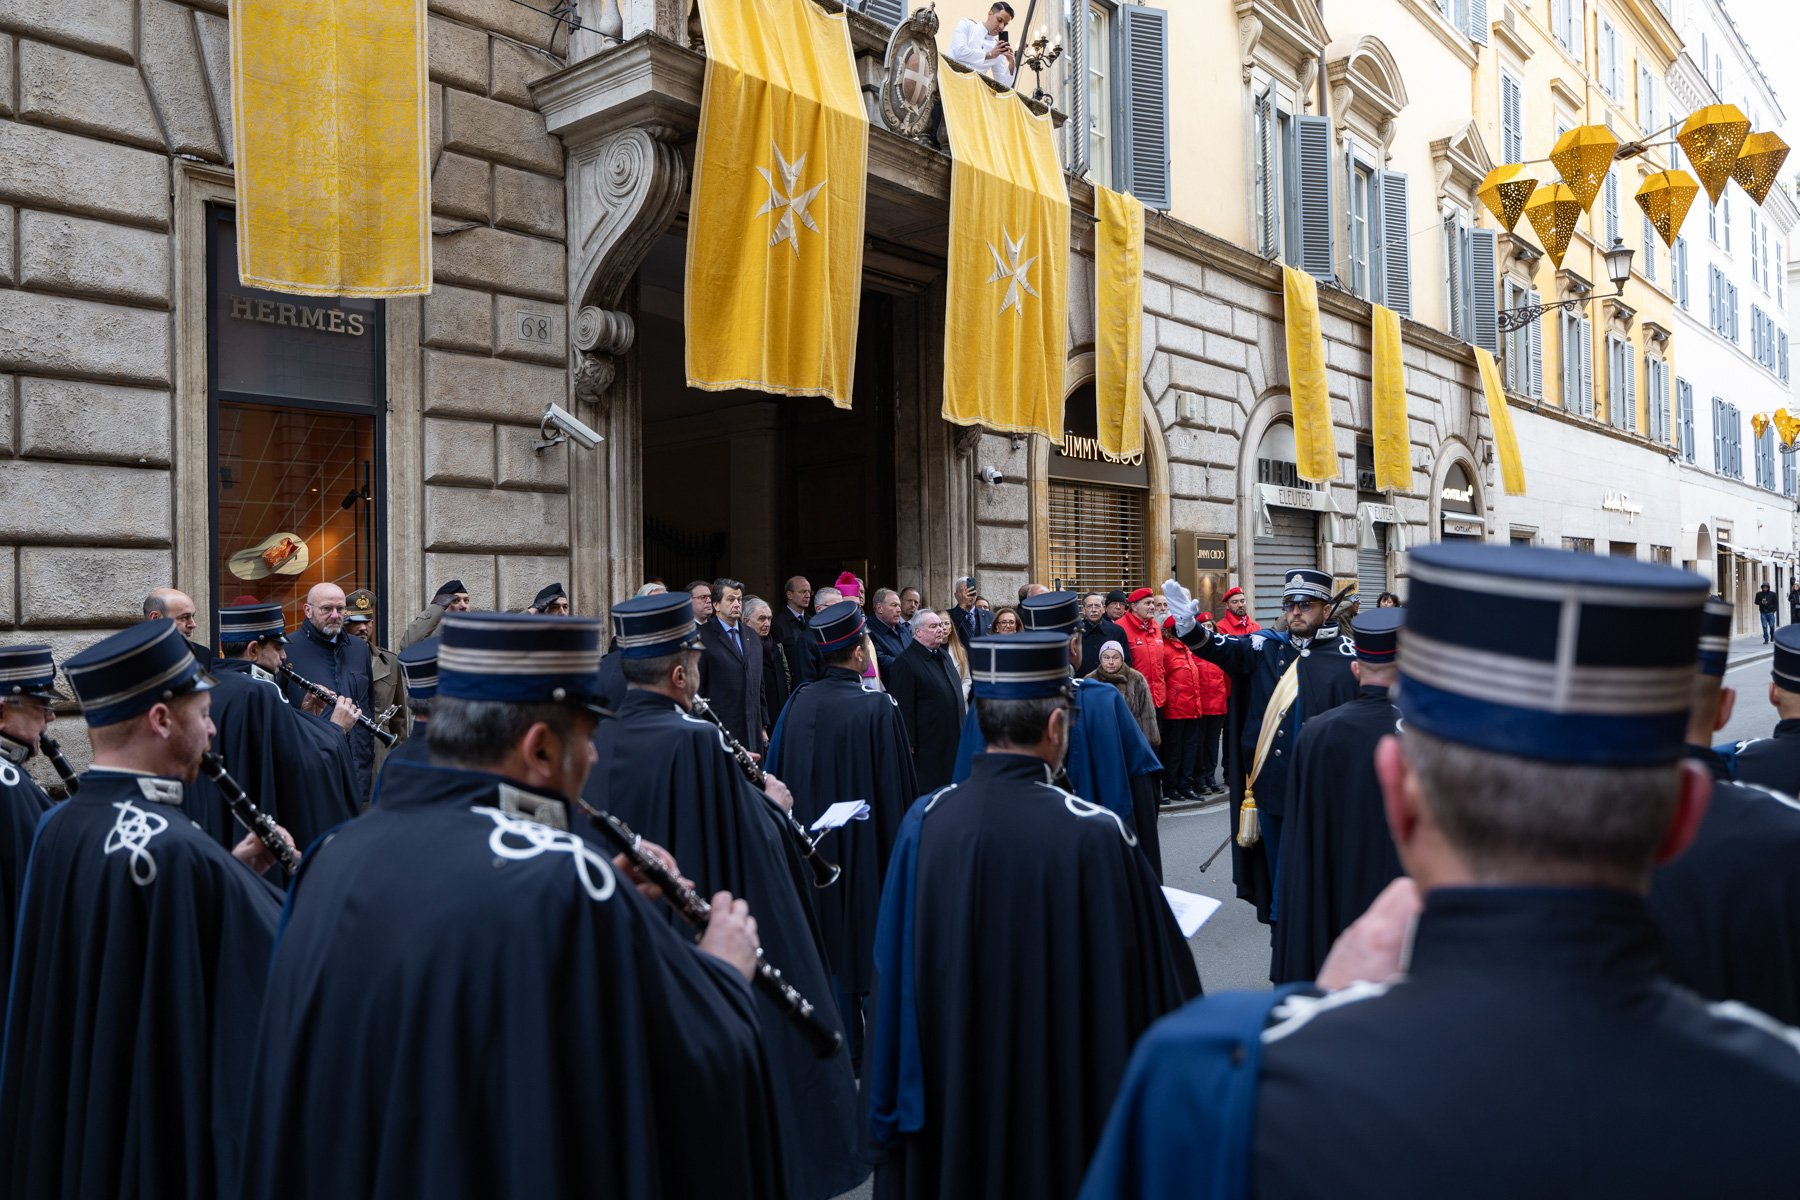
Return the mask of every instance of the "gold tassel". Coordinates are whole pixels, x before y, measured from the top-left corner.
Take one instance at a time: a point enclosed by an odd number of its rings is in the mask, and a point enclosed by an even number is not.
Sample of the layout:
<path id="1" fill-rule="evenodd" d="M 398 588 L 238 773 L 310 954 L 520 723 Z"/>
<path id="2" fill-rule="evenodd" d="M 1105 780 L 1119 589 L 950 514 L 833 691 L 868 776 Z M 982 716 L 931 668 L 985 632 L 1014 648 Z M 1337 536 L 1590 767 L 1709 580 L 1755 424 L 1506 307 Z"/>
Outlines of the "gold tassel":
<path id="1" fill-rule="evenodd" d="M 1236 839 L 1239 846 L 1245 848 L 1253 847 L 1260 839 L 1260 823 L 1257 810 L 1252 793 L 1247 788 L 1240 810 L 1239 828 Z"/>

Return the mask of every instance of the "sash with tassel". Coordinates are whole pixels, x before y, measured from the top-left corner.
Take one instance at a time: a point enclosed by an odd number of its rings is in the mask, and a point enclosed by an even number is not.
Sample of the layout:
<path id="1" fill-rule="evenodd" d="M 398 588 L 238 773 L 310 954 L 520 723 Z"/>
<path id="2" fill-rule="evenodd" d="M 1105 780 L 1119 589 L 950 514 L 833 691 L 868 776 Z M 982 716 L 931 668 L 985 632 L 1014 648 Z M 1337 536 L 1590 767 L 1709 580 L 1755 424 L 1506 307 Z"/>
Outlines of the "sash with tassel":
<path id="1" fill-rule="evenodd" d="M 1298 692 L 1297 671 L 1300 659 L 1297 655 L 1278 681 L 1265 709 L 1252 765 L 1246 781 L 1244 797 L 1241 807 L 1237 843 L 1246 849 L 1260 841 L 1260 823 L 1254 798 L 1253 787 L 1269 755 L 1281 723 L 1297 698 Z"/>

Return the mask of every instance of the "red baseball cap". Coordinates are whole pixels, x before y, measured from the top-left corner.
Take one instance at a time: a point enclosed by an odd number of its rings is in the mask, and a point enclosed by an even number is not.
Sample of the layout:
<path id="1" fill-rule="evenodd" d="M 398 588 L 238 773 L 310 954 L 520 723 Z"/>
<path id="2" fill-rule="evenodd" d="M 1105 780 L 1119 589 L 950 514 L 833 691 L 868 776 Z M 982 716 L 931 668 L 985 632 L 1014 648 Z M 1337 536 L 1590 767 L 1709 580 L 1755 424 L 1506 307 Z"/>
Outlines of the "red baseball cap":
<path id="1" fill-rule="evenodd" d="M 1127 600 L 1127 604 L 1134 604 L 1144 599 L 1150 598 L 1153 594 L 1152 590 L 1147 587 L 1141 587 L 1131 592 Z"/>

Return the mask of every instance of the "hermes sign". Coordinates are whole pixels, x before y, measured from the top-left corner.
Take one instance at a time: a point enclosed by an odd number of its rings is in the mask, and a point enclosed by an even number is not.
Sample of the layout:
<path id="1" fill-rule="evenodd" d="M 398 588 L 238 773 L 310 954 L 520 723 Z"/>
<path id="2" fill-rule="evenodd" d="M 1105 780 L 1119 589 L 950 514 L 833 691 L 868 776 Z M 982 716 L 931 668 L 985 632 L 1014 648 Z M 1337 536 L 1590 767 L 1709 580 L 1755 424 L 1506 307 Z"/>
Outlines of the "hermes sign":
<path id="1" fill-rule="evenodd" d="M 230 296 L 230 318 L 236 319 L 358 337 L 365 333 L 365 317 L 363 313 L 350 312 L 337 308 L 320 308 L 234 294 Z"/>

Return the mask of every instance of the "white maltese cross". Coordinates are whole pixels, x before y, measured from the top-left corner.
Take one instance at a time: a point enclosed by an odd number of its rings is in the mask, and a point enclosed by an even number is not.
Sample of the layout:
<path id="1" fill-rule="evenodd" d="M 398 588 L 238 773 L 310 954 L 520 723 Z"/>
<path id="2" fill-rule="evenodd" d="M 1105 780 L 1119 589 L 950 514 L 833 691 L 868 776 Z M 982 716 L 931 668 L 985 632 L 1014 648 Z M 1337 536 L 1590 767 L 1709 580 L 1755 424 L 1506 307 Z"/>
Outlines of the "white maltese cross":
<path id="1" fill-rule="evenodd" d="M 760 216 L 778 210 L 783 210 L 769 241 L 770 248 L 784 239 L 788 240 L 798 257 L 797 220 L 815 233 L 821 232 L 808 209 L 814 198 L 825 185 L 825 180 L 803 193 L 795 192 L 807 156 L 803 154 L 794 162 L 789 164 L 777 146 L 771 143 L 782 182 L 779 187 L 768 169 L 757 167 L 770 189 L 770 196 L 756 215 Z"/>
<path id="2" fill-rule="evenodd" d="M 994 261 L 994 272 L 986 282 L 990 284 L 1004 279 L 1009 281 L 1000 311 L 1002 315 L 1009 307 L 1014 308 L 1019 317 L 1023 316 L 1021 289 L 1035 298 L 1039 295 L 1027 280 L 1027 273 L 1037 260 L 1035 256 L 1021 263 L 1019 258 L 1022 248 L 1022 241 L 1014 242 L 1003 226 L 1002 234 L 1008 257 L 1004 259 L 991 242 L 986 242 Z"/>

